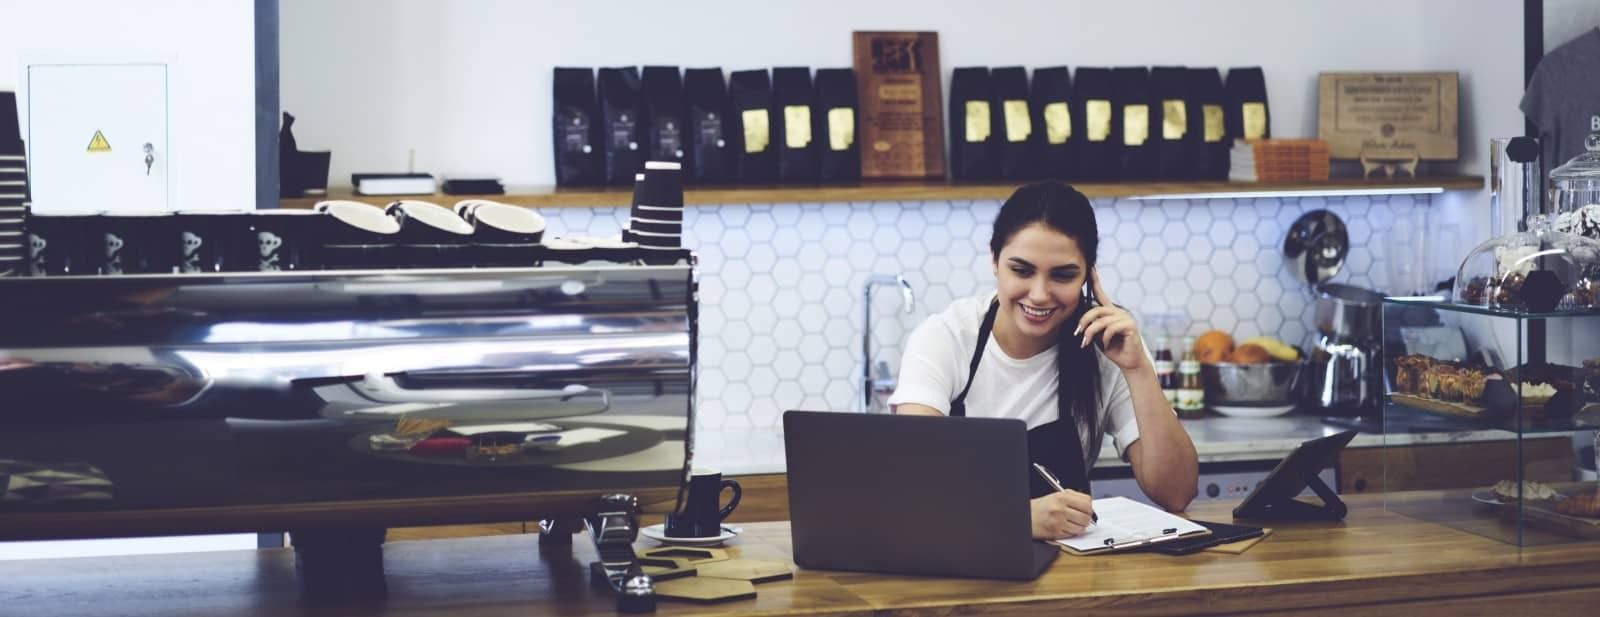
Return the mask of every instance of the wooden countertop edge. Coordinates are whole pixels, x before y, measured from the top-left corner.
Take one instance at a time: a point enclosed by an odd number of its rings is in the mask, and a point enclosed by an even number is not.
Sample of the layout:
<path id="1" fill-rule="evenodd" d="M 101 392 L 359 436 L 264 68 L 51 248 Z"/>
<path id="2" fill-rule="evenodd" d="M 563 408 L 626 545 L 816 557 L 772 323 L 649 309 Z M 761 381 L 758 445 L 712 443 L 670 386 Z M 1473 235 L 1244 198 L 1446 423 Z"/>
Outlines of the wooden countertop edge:
<path id="1" fill-rule="evenodd" d="M 851 185 L 688 187 L 683 195 L 686 205 L 735 205 L 789 203 L 1004 199 L 1026 180 L 1006 182 L 965 184 L 900 181 Z M 1484 176 L 1454 175 L 1411 179 L 1371 180 L 1348 178 L 1303 182 L 1077 182 L 1072 184 L 1089 198 L 1098 198 L 1229 193 L 1268 193 L 1288 191 L 1397 190 L 1437 187 L 1446 190 L 1477 190 L 1484 187 Z M 326 195 L 286 198 L 279 202 L 285 208 L 309 208 L 324 199 L 345 199 L 380 205 L 401 199 L 418 199 L 449 205 L 465 199 L 485 199 L 532 207 L 621 207 L 631 204 L 632 192 L 630 187 L 562 188 L 548 187 L 514 187 L 505 195 L 452 195 L 374 196 L 355 195 L 348 189 L 335 189 Z"/>
<path id="2" fill-rule="evenodd" d="M 874 608 L 872 615 L 948 615 L 952 607 L 963 607 L 961 614 L 998 615 L 1050 611 L 1115 608 L 1119 617 L 1150 615 L 1233 614 L 1275 611 L 1350 609 L 1363 606 L 1586 589 L 1600 589 L 1600 571 L 1584 574 L 1571 567 L 1575 564 L 1592 564 L 1581 559 L 1570 562 L 1527 566 L 1504 566 L 1480 570 L 1361 575 L 1304 580 L 1264 581 L 1250 584 L 1202 585 L 1151 590 L 1116 590 L 1025 596 L 913 602 L 880 602 L 855 594 Z"/>

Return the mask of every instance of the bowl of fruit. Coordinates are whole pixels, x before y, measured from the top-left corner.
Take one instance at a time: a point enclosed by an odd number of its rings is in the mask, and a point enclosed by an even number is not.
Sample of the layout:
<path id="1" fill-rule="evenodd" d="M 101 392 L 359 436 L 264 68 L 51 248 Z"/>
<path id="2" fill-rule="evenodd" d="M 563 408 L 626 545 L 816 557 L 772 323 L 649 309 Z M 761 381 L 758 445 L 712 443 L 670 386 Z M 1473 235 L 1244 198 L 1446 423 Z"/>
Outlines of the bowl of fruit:
<path id="1" fill-rule="evenodd" d="M 1207 406 L 1223 415 L 1241 417 L 1272 417 L 1293 411 L 1296 387 L 1303 369 L 1302 355 L 1298 349 L 1272 337 L 1260 336 L 1246 339 L 1236 344 L 1229 334 L 1219 331 L 1209 331 L 1196 338 L 1194 351 L 1201 364 L 1201 378 Z"/>

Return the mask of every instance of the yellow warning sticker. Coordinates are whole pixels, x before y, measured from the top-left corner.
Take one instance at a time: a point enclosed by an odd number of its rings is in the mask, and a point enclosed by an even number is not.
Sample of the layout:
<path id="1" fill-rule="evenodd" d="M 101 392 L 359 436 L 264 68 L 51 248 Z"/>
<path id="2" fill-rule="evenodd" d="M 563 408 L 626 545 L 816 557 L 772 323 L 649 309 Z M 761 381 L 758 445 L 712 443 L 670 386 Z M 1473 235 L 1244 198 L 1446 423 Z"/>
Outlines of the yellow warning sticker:
<path id="1" fill-rule="evenodd" d="M 111 147 L 101 131 L 97 130 L 94 134 L 87 148 L 87 152 L 111 152 Z"/>

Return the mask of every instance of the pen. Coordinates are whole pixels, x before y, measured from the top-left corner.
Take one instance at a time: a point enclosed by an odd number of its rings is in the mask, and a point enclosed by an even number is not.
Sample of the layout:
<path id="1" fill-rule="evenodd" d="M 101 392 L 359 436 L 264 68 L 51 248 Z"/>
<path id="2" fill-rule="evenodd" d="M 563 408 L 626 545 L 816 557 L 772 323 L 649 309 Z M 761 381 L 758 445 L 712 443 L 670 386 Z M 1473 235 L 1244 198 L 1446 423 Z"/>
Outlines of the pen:
<path id="1" fill-rule="evenodd" d="M 1066 490 L 1060 483 L 1056 476 L 1045 467 L 1038 463 L 1032 463 L 1032 465 L 1042 478 L 1055 490 L 1059 492 L 1066 492 Z M 1091 511 L 1091 520 L 1098 523 L 1098 518 L 1097 514 Z"/>

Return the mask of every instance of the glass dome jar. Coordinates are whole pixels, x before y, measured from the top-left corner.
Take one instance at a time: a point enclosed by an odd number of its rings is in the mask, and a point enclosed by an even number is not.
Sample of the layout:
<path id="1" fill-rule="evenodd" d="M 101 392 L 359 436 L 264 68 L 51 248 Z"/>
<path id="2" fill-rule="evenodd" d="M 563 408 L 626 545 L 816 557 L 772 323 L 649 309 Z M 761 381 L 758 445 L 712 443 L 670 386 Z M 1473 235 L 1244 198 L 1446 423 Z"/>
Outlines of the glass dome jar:
<path id="1" fill-rule="evenodd" d="M 1548 312 L 1558 310 L 1582 310 L 1600 308 L 1600 240 L 1553 229 L 1553 216 L 1533 215 L 1527 219 L 1528 230 L 1492 238 L 1474 248 L 1462 262 L 1455 280 L 1454 299 L 1457 303 L 1518 312 Z"/>
<path id="2" fill-rule="evenodd" d="M 1549 177 L 1550 212 L 1555 215 L 1554 227 L 1556 231 L 1576 234 L 1600 240 L 1600 132 L 1593 132 L 1585 140 L 1585 152 L 1550 172 Z"/>

